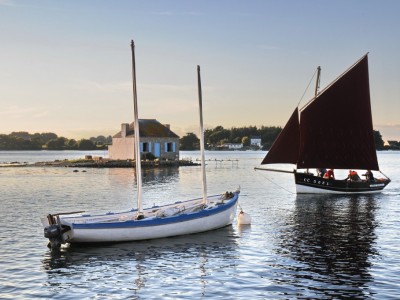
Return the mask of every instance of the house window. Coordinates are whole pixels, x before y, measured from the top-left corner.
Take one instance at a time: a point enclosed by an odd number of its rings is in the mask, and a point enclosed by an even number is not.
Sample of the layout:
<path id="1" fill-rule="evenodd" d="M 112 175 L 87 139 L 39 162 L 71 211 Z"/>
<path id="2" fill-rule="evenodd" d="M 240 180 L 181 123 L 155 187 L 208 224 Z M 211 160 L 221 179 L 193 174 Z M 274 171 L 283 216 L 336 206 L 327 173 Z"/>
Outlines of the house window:
<path id="1" fill-rule="evenodd" d="M 141 151 L 144 152 L 150 152 L 149 145 L 149 143 L 145 142 L 142 143 Z"/>
<path id="2" fill-rule="evenodd" d="M 175 152 L 175 143 L 171 142 L 167 142 L 169 143 L 165 143 L 165 152 Z"/>

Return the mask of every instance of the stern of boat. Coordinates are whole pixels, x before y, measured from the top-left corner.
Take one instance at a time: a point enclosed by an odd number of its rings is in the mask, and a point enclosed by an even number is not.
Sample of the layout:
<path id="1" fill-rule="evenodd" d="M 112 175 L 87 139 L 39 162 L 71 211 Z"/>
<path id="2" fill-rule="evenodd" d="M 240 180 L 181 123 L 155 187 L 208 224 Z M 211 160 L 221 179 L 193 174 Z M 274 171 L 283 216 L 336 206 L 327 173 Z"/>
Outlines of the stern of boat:
<path id="1" fill-rule="evenodd" d="M 52 249 L 60 249 L 61 245 L 66 243 L 71 237 L 72 232 L 72 228 L 68 225 L 62 223 L 60 219 L 59 215 L 54 215 L 50 214 L 45 217 L 41 218 L 41 221 L 44 227 L 44 237 L 49 240 L 48 247 Z"/>

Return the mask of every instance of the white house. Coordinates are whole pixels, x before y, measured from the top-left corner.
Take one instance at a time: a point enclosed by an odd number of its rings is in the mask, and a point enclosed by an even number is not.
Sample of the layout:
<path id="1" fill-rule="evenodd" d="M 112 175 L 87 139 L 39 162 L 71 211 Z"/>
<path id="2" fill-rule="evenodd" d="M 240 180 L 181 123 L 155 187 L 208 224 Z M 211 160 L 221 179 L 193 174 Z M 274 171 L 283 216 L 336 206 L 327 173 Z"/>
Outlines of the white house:
<path id="1" fill-rule="evenodd" d="M 262 145 L 260 144 L 262 143 L 261 138 L 260 136 L 251 136 L 250 139 L 250 145 L 253 146 L 258 146 L 260 149 Z"/>
<path id="2" fill-rule="evenodd" d="M 142 157 L 148 153 L 153 154 L 156 158 L 174 160 L 179 159 L 179 136 L 172 132 L 169 125 L 164 125 L 154 119 L 139 119 L 140 141 L 140 149 Z M 112 144 L 108 148 L 108 155 L 110 159 L 119 159 L 123 160 L 130 159 L 135 159 L 135 153 L 134 148 L 135 140 L 134 123 L 129 124 L 124 122 L 121 126 L 121 131 L 114 135 L 112 139 Z"/>
<path id="3" fill-rule="evenodd" d="M 243 144 L 239 143 L 227 143 L 223 144 L 223 146 L 229 148 L 227 149 L 236 150 L 241 149 L 243 148 Z"/>

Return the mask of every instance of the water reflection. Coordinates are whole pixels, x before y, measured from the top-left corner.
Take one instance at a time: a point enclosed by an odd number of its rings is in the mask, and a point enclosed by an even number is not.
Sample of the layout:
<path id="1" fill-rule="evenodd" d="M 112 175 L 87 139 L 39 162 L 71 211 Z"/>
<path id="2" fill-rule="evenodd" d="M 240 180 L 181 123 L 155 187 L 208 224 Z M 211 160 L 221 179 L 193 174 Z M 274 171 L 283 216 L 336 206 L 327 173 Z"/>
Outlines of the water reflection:
<path id="1" fill-rule="evenodd" d="M 179 179 L 179 168 L 158 168 L 154 169 L 144 169 L 142 173 L 142 177 L 143 183 L 147 184 L 148 185 L 157 185 L 161 183 L 171 183 L 171 181 L 178 181 Z"/>
<path id="2" fill-rule="evenodd" d="M 71 296 L 78 295 L 80 291 L 74 285 L 74 280 L 79 277 L 80 282 L 87 287 L 89 282 L 95 281 L 94 286 L 107 286 L 107 294 L 128 297 L 136 295 L 145 298 L 147 294 L 155 297 L 154 287 L 159 285 L 159 296 L 163 298 L 168 297 L 173 297 L 174 290 L 171 290 L 177 279 L 183 280 L 179 284 L 179 291 L 183 294 L 187 293 L 197 296 L 206 295 L 209 275 L 222 268 L 232 267 L 232 263 L 237 257 L 237 238 L 231 225 L 224 228 L 209 232 L 185 236 L 145 241 L 104 245 L 70 245 L 69 247 L 61 248 L 60 252 L 46 252 L 42 260 L 42 265 L 48 276 L 48 285 L 55 288 L 52 292 L 60 296 L 66 293 Z M 106 285 L 112 280 L 113 287 Z M 127 277 L 132 284 L 127 286 Z M 198 284 L 193 286 L 194 281 Z"/>
<path id="3" fill-rule="evenodd" d="M 378 255 L 375 245 L 376 238 L 375 229 L 378 225 L 375 217 L 377 208 L 377 204 L 373 196 L 297 196 L 294 213 L 288 219 L 288 223 L 282 233 L 279 253 L 294 260 L 294 267 L 296 271 L 295 277 L 301 286 L 305 282 L 310 285 L 308 289 L 317 295 L 333 297 L 357 297 L 364 298 L 369 295 L 368 284 L 373 278 L 369 272 L 372 258 Z"/>
<path id="4" fill-rule="evenodd" d="M 163 183 L 170 183 L 171 181 L 175 181 L 179 180 L 179 168 L 174 168 L 165 168 L 143 169 L 142 172 L 142 179 L 143 183 L 147 185 L 151 185 Z M 135 172 L 134 168 L 111 168 L 107 170 L 108 174 L 116 181 L 117 181 L 121 184 L 127 185 L 129 183 L 135 183 Z"/>

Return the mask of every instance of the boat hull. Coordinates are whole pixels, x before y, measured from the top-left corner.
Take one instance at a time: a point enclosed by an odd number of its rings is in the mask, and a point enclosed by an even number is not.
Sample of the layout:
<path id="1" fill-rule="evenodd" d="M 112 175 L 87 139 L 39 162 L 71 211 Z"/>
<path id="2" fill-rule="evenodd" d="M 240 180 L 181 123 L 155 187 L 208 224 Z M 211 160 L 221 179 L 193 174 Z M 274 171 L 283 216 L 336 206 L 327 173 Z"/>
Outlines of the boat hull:
<path id="1" fill-rule="evenodd" d="M 326 179 L 309 174 L 305 173 L 295 173 L 294 176 L 295 176 L 296 190 L 297 194 L 361 194 L 376 193 L 382 190 L 389 184 L 390 180 L 388 179 L 379 179 L 375 181 L 371 182 L 363 181 L 356 181 L 338 180 Z"/>
<path id="2" fill-rule="evenodd" d="M 239 192 L 235 192 L 232 198 L 212 207 L 203 209 L 196 212 L 179 214 L 174 216 L 166 217 L 155 217 L 138 220 L 114 221 L 92 221 L 103 217 L 101 216 L 64 217 L 60 219 L 60 224 L 71 228 L 63 234 L 63 241 L 66 243 L 97 243 L 122 242 L 144 240 L 169 237 L 203 232 L 224 227 L 232 223 L 236 213 Z"/>

